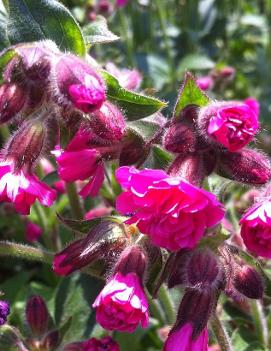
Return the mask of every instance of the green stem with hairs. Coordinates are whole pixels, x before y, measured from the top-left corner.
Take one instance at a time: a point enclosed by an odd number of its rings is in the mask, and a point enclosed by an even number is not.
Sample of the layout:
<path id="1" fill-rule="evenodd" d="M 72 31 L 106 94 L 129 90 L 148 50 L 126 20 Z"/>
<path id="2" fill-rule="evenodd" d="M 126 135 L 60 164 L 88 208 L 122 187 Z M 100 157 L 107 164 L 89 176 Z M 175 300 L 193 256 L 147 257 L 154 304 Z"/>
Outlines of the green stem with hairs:
<path id="1" fill-rule="evenodd" d="M 75 219 L 83 219 L 84 215 L 83 210 L 80 203 L 80 200 L 77 193 L 76 187 L 74 183 L 67 182 L 66 185 L 66 189 L 69 200 L 71 210 L 72 214 Z"/>
<path id="2" fill-rule="evenodd" d="M 218 314 L 214 314 L 211 320 L 211 324 L 212 328 L 217 340 L 220 347 L 221 351 L 234 351 L 231 345 L 231 342 L 229 337 L 225 329 L 217 315 Z"/>
<path id="3" fill-rule="evenodd" d="M 154 300 L 149 292 L 145 288 L 147 297 L 148 298 L 149 308 L 152 316 L 159 321 L 159 322 L 162 327 L 165 323 L 165 321 L 162 313 L 161 308 L 158 302 Z"/>
<path id="4" fill-rule="evenodd" d="M 162 284 L 158 292 L 158 298 L 162 305 L 165 312 L 166 317 L 168 325 L 172 325 L 175 323 L 176 317 L 176 313 L 173 301 L 168 290 L 164 284 Z"/>
<path id="5" fill-rule="evenodd" d="M 260 342 L 267 347 L 268 347 L 268 328 L 266 318 L 265 318 L 261 302 L 257 300 L 253 300 L 252 302 L 251 300 L 251 311 L 255 327 L 257 334 L 259 337 Z"/>
<path id="6" fill-rule="evenodd" d="M 17 243 L 5 241 L 0 241 L 0 256 L 13 257 L 27 260 L 32 261 L 36 261 L 52 265 L 53 257 L 54 257 L 53 253 L 34 247 Z"/>

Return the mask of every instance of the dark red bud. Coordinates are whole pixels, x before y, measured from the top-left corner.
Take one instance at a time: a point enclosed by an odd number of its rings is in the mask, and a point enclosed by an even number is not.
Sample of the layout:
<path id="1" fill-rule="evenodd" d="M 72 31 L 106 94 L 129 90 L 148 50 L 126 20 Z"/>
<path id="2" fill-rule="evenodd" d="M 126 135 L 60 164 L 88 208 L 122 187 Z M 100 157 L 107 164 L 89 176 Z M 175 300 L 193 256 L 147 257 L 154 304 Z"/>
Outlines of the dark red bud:
<path id="1" fill-rule="evenodd" d="M 130 130 L 127 130 L 124 137 L 122 141 L 122 147 L 120 155 L 120 166 L 130 165 L 142 162 L 147 158 L 149 152 L 149 148 L 147 148 L 146 143 L 141 136 Z"/>
<path id="2" fill-rule="evenodd" d="M 147 262 L 147 256 L 143 248 L 137 245 L 127 247 L 121 254 L 114 268 L 114 274 L 118 273 L 119 272 L 123 274 L 123 275 L 127 275 L 128 273 L 135 272 L 142 280 L 143 278 L 146 270 Z"/>
<path id="3" fill-rule="evenodd" d="M 187 323 L 191 323 L 193 326 L 193 331 L 192 338 L 196 338 L 202 331 L 206 326 L 214 307 L 216 300 L 215 292 L 211 291 L 209 293 L 203 292 L 198 291 L 193 289 L 187 289 L 184 295 L 179 308 L 177 316 L 176 322 L 171 331 L 171 333 L 179 329 Z"/>
<path id="4" fill-rule="evenodd" d="M 170 267 L 168 268 L 170 271 L 168 281 L 168 287 L 171 288 L 175 287 L 177 285 L 187 284 L 186 272 L 185 268 L 190 257 L 190 253 L 191 252 L 186 249 L 182 249 L 177 254 L 176 252 L 175 257 L 173 257 L 167 261 L 167 264 L 170 260 Z"/>
<path id="5" fill-rule="evenodd" d="M 218 170 L 217 172 L 221 175 L 233 180 L 247 184 L 255 185 L 259 184 L 264 184 L 268 182 L 271 178 L 271 168 L 269 159 L 266 155 L 255 150 L 245 148 L 237 152 L 224 152 L 220 154 L 219 161 Z"/>
<path id="6" fill-rule="evenodd" d="M 9 121 L 14 117 L 22 110 L 26 102 L 27 97 L 27 93 L 24 88 L 20 85 L 16 83 L 3 83 L 0 87 L 0 124 L 5 123 Z"/>
<path id="7" fill-rule="evenodd" d="M 194 250 L 191 254 L 186 265 L 186 279 L 188 284 L 192 287 L 201 290 L 209 289 L 217 286 L 220 276 L 220 270 L 217 258 L 215 256 L 210 250 Z"/>
<path id="8" fill-rule="evenodd" d="M 190 183 L 196 185 L 200 185 L 204 179 L 206 175 L 206 170 L 205 170 L 202 157 L 200 153 L 191 153 L 186 156 L 180 155 L 176 158 L 170 166 L 168 170 L 168 174 L 172 176 L 177 176 L 181 177 L 186 180 Z"/>
<path id="9" fill-rule="evenodd" d="M 33 296 L 28 300 L 26 308 L 26 319 L 29 326 L 34 336 L 40 336 L 44 334 L 47 330 L 49 318 L 49 315 L 47 307 L 42 297 L 37 295 Z"/>
<path id="10" fill-rule="evenodd" d="M 196 151 L 195 150 L 196 138 L 193 128 L 189 125 L 180 122 L 178 123 L 174 123 L 169 127 L 164 136 L 163 145 L 165 149 L 171 152 L 179 153 L 184 154 Z"/>
<path id="11" fill-rule="evenodd" d="M 253 299 L 260 299 L 263 297 L 264 287 L 262 278 L 258 271 L 252 267 L 248 266 L 249 265 L 245 265 L 241 267 L 240 268 L 235 274 L 233 282 L 234 287 L 242 294 L 247 297 Z"/>

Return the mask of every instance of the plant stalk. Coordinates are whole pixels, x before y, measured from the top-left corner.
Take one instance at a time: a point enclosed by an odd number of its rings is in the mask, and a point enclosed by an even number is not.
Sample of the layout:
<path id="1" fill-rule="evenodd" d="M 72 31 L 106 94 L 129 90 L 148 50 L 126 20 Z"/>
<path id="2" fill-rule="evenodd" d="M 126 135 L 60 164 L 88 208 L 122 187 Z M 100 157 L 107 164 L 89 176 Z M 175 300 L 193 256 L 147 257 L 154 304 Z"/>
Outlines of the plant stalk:
<path id="1" fill-rule="evenodd" d="M 66 185 L 66 189 L 69 200 L 71 210 L 72 214 L 75 219 L 83 219 L 84 216 L 82 206 L 81 208 L 80 200 L 78 196 L 76 188 L 74 183 L 70 182 L 67 182 Z"/>
<path id="2" fill-rule="evenodd" d="M 224 327 L 221 322 L 216 313 L 215 313 L 212 318 L 211 323 L 212 328 L 217 340 L 220 347 L 221 351 L 234 351 L 231 345 L 231 342 L 229 337 Z"/>
<path id="3" fill-rule="evenodd" d="M 164 284 L 162 284 L 158 292 L 158 298 L 162 305 L 165 312 L 166 317 L 168 325 L 173 325 L 175 322 L 176 318 L 176 314 L 174 304 L 168 290 Z"/>

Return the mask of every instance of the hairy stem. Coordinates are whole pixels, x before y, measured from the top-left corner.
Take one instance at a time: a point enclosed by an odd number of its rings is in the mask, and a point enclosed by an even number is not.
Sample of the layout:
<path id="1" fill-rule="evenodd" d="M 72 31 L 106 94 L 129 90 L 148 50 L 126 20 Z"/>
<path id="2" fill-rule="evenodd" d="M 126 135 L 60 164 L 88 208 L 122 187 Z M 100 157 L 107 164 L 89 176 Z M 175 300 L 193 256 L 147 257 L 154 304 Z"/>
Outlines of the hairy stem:
<path id="1" fill-rule="evenodd" d="M 230 339 L 225 329 L 217 315 L 218 314 L 214 314 L 212 318 L 211 323 L 212 328 L 217 340 L 219 345 L 221 349 L 221 351 L 233 351 L 233 349 L 231 345 Z"/>
<path id="2" fill-rule="evenodd" d="M 75 219 L 83 219 L 84 216 L 82 206 L 81 208 L 80 200 L 78 196 L 76 188 L 74 183 L 66 183 L 66 189 L 69 200 L 71 211 Z"/>
<path id="3" fill-rule="evenodd" d="M 12 257 L 24 259 L 32 261 L 36 261 L 52 265 L 53 255 L 53 253 L 30 246 L 6 241 L 0 241 L 0 256 L 10 256 Z"/>
<path id="4" fill-rule="evenodd" d="M 171 297 L 169 292 L 165 285 L 163 283 L 160 288 L 158 292 L 158 298 L 162 305 L 164 309 L 168 324 L 172 325 L 175 323 L 176 315 L 174 304 Z"/>
<path id="5" fill-rule="evenodd" d="M 146 290 L 146 294 L 148 298 L 148 301 L 151 314 L 154 318 L 158 320 L 161 326 L 165 324 L 165 322 L 161 309 L 161 305 L 160 307 L 159 302 L 154 300 L 150 293 Z"/>
<path id="6" fill-rule="evenodd" d="M 253 319 L 257 334 L 261 343 L 266 346 L 268 346 L 268 329 L 266 319 L 264 315 L 262 305 L 260 301 L 256 300 L 255 301 L 251 301 L 251 310 Z"/>

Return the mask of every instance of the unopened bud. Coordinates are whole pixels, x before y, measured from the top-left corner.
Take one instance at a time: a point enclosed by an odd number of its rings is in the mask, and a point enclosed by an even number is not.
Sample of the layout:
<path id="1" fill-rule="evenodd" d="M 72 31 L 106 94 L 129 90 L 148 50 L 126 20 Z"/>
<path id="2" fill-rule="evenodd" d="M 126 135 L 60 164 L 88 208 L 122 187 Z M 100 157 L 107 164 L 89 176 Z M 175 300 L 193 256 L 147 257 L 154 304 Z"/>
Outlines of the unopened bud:
<path id="1" fill-rule="evenodd" d="M 27 303 L 26 310 L 26 319 L 29 326 L 34 336 L 40 336 L 44 334 L 47 330 L 49 318 L 49 313 L 46 305 L 42 297 L 37 295 L 35 295 L 30 298 Z"/>
<path id="2" fill-rule="evenodd" d="M 1 326 L 6 323 L 7 319 L 8 314 L 9 316 L 10 311 L 10 307 L 8 302 L 3 300 L 0 300 L 0 326 Z"/>
<path id="3" fill-rule="evenodd" d="M 219 71 L 221 77 L 223 78 L 232 79 L 235 75 L 235 69 L 233 67 L 229 66 L 224 66 L 226 67 L 221 68 Z"/>
<path id="4" fill-rule="evenodd" d="M 124 133 L 125 125 L 125 121 L 122 113 L 118 107 L 107 101 L 106 101 L 99 110 L 95 111 L 91 117 L 90 124 L 93 131 L 100 137 L 109 141 L 109 142 L 120 141 Z"/>
<path id="5" fill-rule="evenodd" d="M 118 253 L 124 248 L 125 242 L 123 232 L 117 224 L 110 222 L 102 222 L 102 223 L 93 228 L 86 237 L 73 242 L 60 252 L 55 255 L 53 265 L 53 269 L 56 274 L 65 276 L 88 265 L 98 259 L 102 258 L 106 259 L 108 257 L 114 252 L 114 254 Z"/>
<path id="6" fill-rule="evenodd" d="M 145 252 L 141 246 L 137 245 L 132 245 L 134 246 L 127 247 L 121 254 L 114 268 L 114 274 L 118 273 L 119 272 L 123 274 L 124 275 L 126 275 L 130 273 L 136 273 L 139 278 L 143 279 L 146 270 L 147 262 L 147 257 Z"/>
<path id="7" fill-rule="evenodd" d="M 172 176 L 176 176 L 181 177 L 186 180 L 190 183 L 194 185 L 200 185 L 204 179 L 206 175 L 206 171 L 204 167 L 203 160 L 201 154 L 197 153 L 191 153 L 185 157 L 182 155 L 177 156 L 177 157 L 170 166 L 168 170 L 168 174 Z"/>
<path id="8" fill-rule="evenodd" d="M 8 122 L 20 112 L 23 108 L 26 102 L 27 94 L 24 88 L 20 85 L 16 83 L 3 83 L 0 87 L 0 124 Z"/>
<path id="9" fill-rule="evenodd" d="M 206 326 L 214 307 L 215 301 L 216 301 L 215 292 L 211 291 L 208 293 L 192 289 L 187 289 L 184 295 L 179 308 L 177 316 L 176 322 L 171 332 L 178 330 L 187 323 L 191 323 L 193 326 L 193 331 L 192 338 L 196 338 L 202 331 Z"/>
<path id="10" fill-rule="evenodd" d="M 38 159 L 48 152 L 48 148 L 52 148 L 56 141 L 55 136 L 55 131 L 54 127 L 55 123 L 54 119 L 47 120 L 43 121 L 40 119 L 32 120 L 24 122 L 19 128 L 8 141 L 8 142 L 3 153 L 3 159 L 10 159 L 14 160 L 15 165 L 15 169 L 20 169 L 24 166 L 29 169 L 38 161 Z"/>
<path id="11" fill-rule="evenodd" d="M 163 145 L 165 149 L 171 152 L 179 153 L 184 154 L 196 151 L 195 150 L 196 136 L 191 125 L 186 124 L 178 122 L 172 124 L 166 132 L 164 136 Z"/>
<path id="12" fill-rule="evenodd" d="M 140 135 L 128 129 L 126 132 L 124 137 L 122 141 L 122 149 L 120 155 L 120 166 L 130 165 L 135 164 L 139 162 L 144 162 L 144 161 L 147 157 L 149 152 L 149 148 L 147 148 L 146 143 Z"/>
<path id="13" fill-rule="evenodd" d="M 93 112 L 101 107 L 106 99 L 104 83 L 102 79 L 90 65 L 72 54 L 67 54 L 61 56 L 56 63 L 54 69 L 55 75 L 54 80 L 56 85 L 55 88 L 55 96 L 58 103 L 67 106 L 73 106 L 85 113 Z"/>
<path id="14" fill-rule="evenodd" d="M 264 289 L 262 277 L 256 269 L 247 265 L 244 265 L 235 273 L 233 283 L 234 287 L 242 294 L 247 297 L 253 299 L 261 299 L 263 296 Z"/>
<path id="15" fill-rule="evenodd" d="M 266 155 L 255 150 L 249 149 L 243 149 L 235 153 L 228 152 L 222 153 L 219 158 L 218 173 L 221 175 L 233 180 L 244 183 L 254 185 L 267 183 L 271 177 L 271 168 L 269 159 Z"/>
<path id="16" fill-rule="evenodd" d="M 47 333 L 47 334 L 44 338 L 41 343 L 41 350 L 48 351 L 54 351 L 59 344 L 61 340 L 60 339 L 60 335 L 58 330 L 54 330 Z"/>

